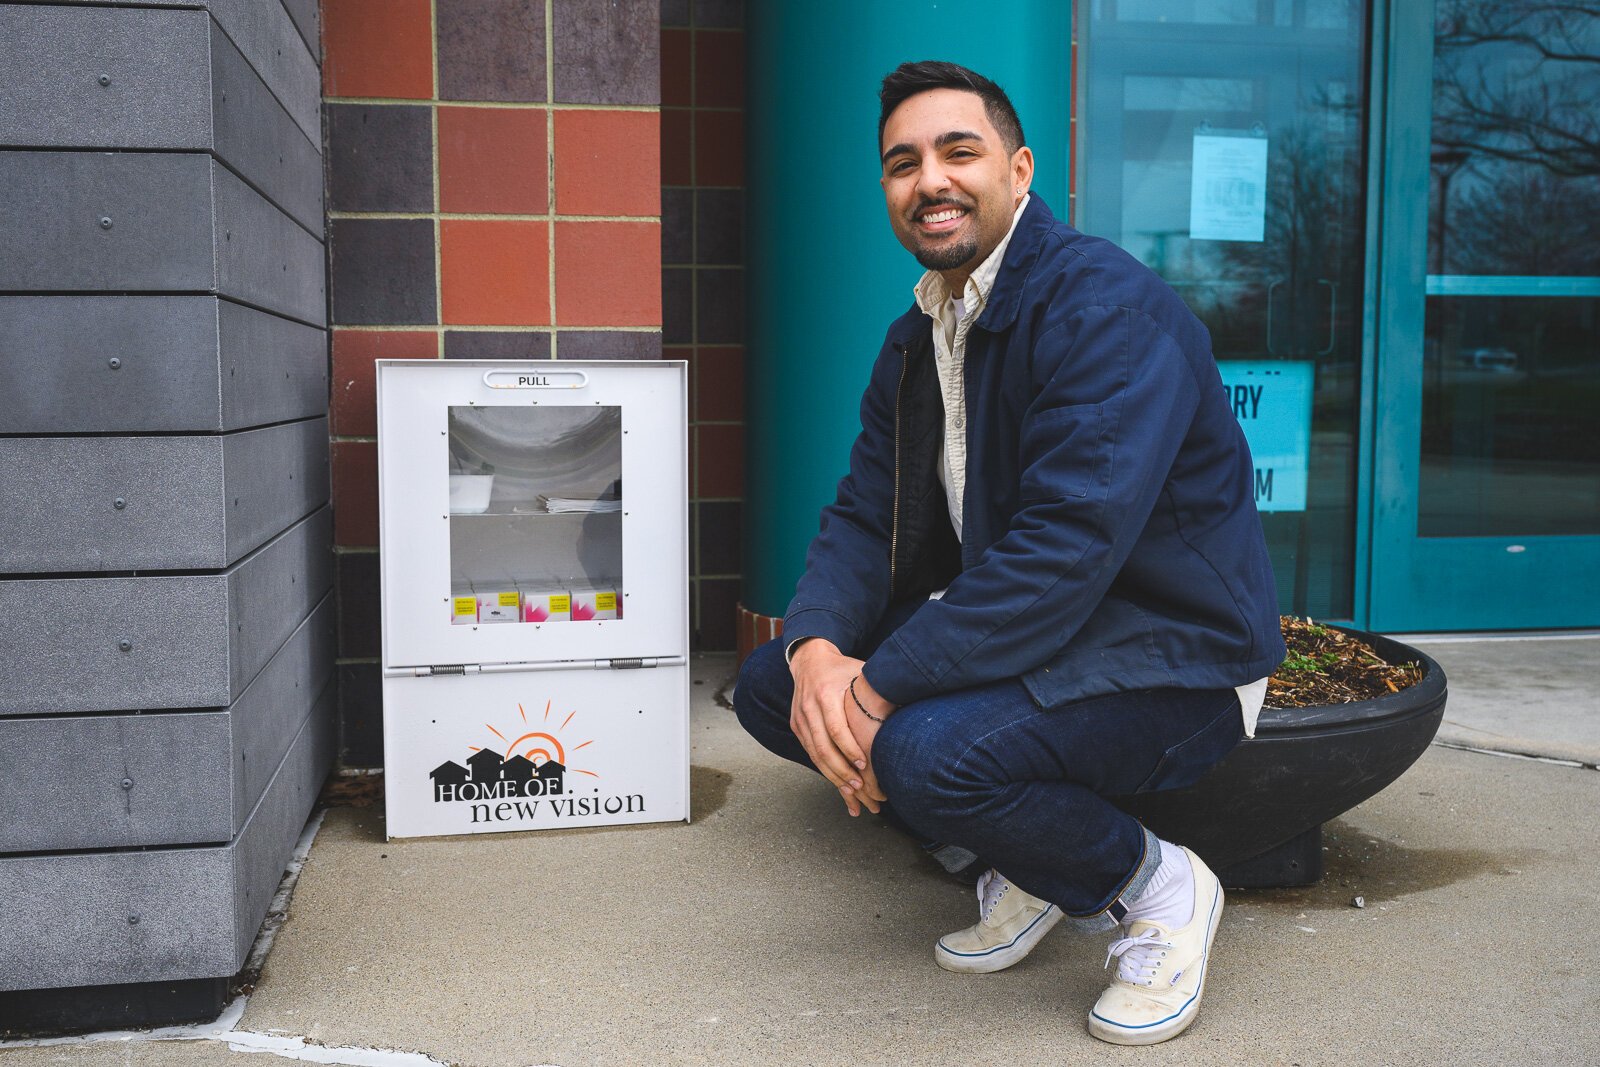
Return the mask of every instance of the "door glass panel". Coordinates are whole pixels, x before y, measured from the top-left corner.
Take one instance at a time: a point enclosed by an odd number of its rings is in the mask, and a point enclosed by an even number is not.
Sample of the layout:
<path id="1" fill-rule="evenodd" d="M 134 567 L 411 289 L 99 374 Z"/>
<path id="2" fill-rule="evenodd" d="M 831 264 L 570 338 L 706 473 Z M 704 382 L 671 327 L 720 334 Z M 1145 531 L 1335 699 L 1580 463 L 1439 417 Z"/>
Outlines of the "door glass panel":
<path id="1" fill-rule="evenodd" d="M 450 501 L 450 608 L 454 625 L 505 623 L 575 623 L 618 619 L 622 601 L 621 408 L 616 406 L 450 406 L 448 418 Z"/>
<path id="2" fill-rule="evenodd" d="M 1075 225 L 1113 240 L 1163 276 L 1205 323 L 1257 463 L 1256 494 L 1285 612 L 1342 618 L 1354 615 L 1355 482 L 1362 328 L 1367 6 L 1359 0 L 1194 0 L 1186 3 L 1098 0 L 1082 9 Z"/>
<path id="3" fill-rule="evenodd" d="M 1600 320 L 1600 2 L 1556 3 L 1440 0 L 1435 35 L 1428 264 L 1417 531 L 1423 537 L 1600 534 Z"/>

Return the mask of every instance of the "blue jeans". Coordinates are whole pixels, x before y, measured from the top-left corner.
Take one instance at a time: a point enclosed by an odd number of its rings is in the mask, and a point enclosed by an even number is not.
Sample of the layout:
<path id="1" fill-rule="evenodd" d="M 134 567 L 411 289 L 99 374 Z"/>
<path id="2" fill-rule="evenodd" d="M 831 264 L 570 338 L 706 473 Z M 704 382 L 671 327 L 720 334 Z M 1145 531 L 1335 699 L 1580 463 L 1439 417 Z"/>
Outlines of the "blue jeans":
<path id="1" fill-rule="evenodd" d="M 1078 929 L 1094 932 L 1113 928 L 1159 866 L 1160 848 L 1154 835 L 1104 798 L 1186 786 L 1228 753 L 1244 734 L 1235 690 L 1158 689 L 1120 692 L 1047 709 L 1038 706 L 1019 680 L 1008 680 L 921 700 L 897 710 L 876 736 L 870 758 L 895 819 L 920 837 L 969 849 L 1025 891 L 1056 904 Z M 793 685 L 781 637 L 754 650 L 741 669 L 733 700 L 740 723 L 765 749 L 806 767 L 813 765 L 789 726 Z"/>

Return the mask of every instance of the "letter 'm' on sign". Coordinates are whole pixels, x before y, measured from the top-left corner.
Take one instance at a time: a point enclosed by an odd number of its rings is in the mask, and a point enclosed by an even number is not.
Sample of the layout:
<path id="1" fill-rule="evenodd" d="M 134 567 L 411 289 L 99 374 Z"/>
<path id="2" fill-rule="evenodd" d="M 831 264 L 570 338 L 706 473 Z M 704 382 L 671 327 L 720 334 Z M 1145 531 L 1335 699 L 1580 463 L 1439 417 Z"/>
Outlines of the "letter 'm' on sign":
<path id="1" fill-rule="evenodd" d="M 1310 447 L 1314 364 L 1308 361 L 1218 361 L 1227 404 L 1243 430 L 1253 459 L 1253 495 L 1259 511 L 1305 511 Z"/>

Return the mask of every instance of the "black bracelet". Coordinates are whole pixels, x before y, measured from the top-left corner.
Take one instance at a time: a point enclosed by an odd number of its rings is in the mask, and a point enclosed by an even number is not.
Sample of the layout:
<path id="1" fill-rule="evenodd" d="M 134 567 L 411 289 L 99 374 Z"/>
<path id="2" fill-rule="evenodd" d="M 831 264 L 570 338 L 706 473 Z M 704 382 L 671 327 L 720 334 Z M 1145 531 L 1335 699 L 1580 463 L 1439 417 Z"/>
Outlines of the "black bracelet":
<path id="1" fill-rule="evenodd" d="M 864 707 L 853 689 L 855 679 L 854 677 L 847 687 L 852 698 L 861 712 L 867 717 L 873 721 L 881 724 L 885 723 L 885 719 L 874 715 Z"/>

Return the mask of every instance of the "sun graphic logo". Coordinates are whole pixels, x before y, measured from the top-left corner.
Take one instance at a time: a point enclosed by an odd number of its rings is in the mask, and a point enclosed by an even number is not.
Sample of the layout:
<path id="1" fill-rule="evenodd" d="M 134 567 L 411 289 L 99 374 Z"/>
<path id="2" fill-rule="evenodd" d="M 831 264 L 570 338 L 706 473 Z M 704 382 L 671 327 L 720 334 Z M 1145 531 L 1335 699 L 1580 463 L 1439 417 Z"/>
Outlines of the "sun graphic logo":
<path id="1" fill-rule="evenodd" d="M 594 770 L 568 767 L 569 753 L 575 754 L 594 742 L 590 738 L 567 748 L 560 736 L 578 713 L 571 712 L 553 729 L 547 727 L 553 701 L 547 701 L 540 729 L 529 730 L 528 716 L 520 702 L 517 707 L 522 723 L 510 730 L 514 739 L 487 722 L 483 727 L 504 745 L 503 751 L 491 744 L 466 746 L 472 754 L 465 759 L 466 766 L 449 760 L 430 771 L 435 802 L 468 802 L 522 798 L 558 797 L 566 792 L 566 774 L 600 777 Z"/>

